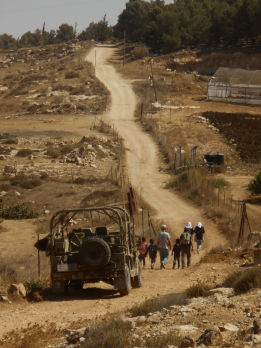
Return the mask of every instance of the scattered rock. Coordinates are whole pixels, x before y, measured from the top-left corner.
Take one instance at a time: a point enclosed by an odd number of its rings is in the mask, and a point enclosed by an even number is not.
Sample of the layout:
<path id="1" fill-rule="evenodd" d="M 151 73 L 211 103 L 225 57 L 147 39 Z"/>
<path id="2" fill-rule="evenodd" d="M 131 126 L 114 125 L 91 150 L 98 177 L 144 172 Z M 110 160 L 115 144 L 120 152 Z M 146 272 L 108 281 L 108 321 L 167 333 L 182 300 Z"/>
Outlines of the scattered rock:
<path id="1" fill-rule="evenodd" d="M 186 348 L 195 347 L 195 343 L 194 339 L 189 336 L 185 336 L 182 340 L 181 345 L 180 347 L 182 348 Z"/>
<path id="2" fill-rule="evenodd" d="M 21 283 L 17 284 L 13 284 L 8 287 L 7 290 L 8 295 L 14 296 L 21 297 L 25 298 L 26 296 L 26 290 L 23 284 Z"/>
<path id="3" fill-rule="evenodd" d="M 0 295 L 0 302 L 8 302 L 8 297 L 3 295 Z"/>
<path id="4" fill-rule="evenodd" d="M 205 293 L 204 292 L 204 297 L 206 297 L 211 296 L 215 294 L 219 294 L 225 297 L 230 297 L 235 295 L 234 289 L 232 288 L 215 288 L 217 289 L 213 289 Z"/>
<path id="5" fill-rule="evenodd" d="M 222 326 L 219 326 L 220 331 L 225 331 L 236 332 L 240 329 L 238 327 L 232 324 L 228 323 Z"/>
<path id="6" fill-rule="evenodd" d="M 217 326 L 214 326 L 209 328 L 199 337 L 198 341 L 198 345 L 202 344 L 202 343 L 206 345 L 207 346 L 212 346 L 219 345 L 222 343 L 223 339 L 219 329 Z"/>
<path id="7" fill-rule="evenodd" d="M 76 332 L 72 334 L 67 337 L 67 341 L 70 343 L 77 343 L 82 336 L 82 334 L 78 332 Z"/>
<path id="8" fill-rule="evenodd" d="M 260 319 L 256 319 L 253 321 L 253 325 L 254 333 L 257 334 L 261 334 L 261 321 Z"/>
<path id="9" fill-rule="evenodd" d="M 45 210 L 44 212 L 45 214 L 49 214 L 51 212 L 49 210 Z"/>

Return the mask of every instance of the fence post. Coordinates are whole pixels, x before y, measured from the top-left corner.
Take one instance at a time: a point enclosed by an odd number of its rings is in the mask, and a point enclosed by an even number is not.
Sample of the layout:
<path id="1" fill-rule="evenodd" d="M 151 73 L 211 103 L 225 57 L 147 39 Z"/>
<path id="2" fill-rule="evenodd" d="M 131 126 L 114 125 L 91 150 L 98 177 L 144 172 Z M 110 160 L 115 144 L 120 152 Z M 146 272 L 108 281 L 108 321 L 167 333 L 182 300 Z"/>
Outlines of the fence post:
<path id="1" fill-rule="evenodd" d="M 40 264 L 40 251 L 38 248 L 38 278 L 40 281 L 40 267 L 41 269 Z M 38 235 L 38 243 L 39 241 L 39 233 Z"/>

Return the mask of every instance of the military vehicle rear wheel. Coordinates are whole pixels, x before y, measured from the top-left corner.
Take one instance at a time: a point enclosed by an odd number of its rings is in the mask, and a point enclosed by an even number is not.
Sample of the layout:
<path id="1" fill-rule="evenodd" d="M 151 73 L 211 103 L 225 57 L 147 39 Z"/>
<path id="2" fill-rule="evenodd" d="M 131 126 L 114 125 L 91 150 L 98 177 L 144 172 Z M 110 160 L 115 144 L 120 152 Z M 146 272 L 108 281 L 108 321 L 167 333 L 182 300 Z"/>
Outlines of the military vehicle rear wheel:
<path id="1" fill-rule="evenodd" d="M 131 280 L 130 273 L 128 265 L 125 269 L 125 274 L 124 278 L 125 284 L 125 288 L 121 289 L 119 289 L 120 294 L 123 295 L 128 295 L 130 293 L 131 289 Z"/>
<path id="2" fill-rule="evenodd" d="M 132 281 L 132 287 L 134 288 L 138 288 L 142 287 L 142 270 L 140 261 L 138 259 L 138 275 L 133 277 L 135 278 Z"/>
<path id="3" fill-rule="evenodd" d="M 111 253 L 110 247 L 103 239 L 95 237 L 91 238 L 88 238 L 84 241 L 80 247 L 79 254 L 79 258 L 80 264 L 84 265 L 90 270 L 98 270 L 102 268 L 110 261 Z"/>

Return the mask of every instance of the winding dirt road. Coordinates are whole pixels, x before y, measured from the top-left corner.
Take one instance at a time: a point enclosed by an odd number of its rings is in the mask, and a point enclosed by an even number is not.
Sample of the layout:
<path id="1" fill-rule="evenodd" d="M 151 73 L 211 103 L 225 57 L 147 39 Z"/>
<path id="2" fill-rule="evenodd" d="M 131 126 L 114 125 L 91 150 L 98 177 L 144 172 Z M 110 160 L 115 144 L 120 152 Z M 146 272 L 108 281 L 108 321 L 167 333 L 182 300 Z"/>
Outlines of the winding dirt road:
<path id="1" fill-rule="evenodd" d="M 158 147 L 150 136 L 145 133 L 135 121 L 134 117 L 134 113 L 137 103 L 137 99 L 131 87 L 131 81 L 124 79 L 115 70 L 113 66 L 106 63 L 106 60 L 111 57 L 114 51 L 113 48 L 105 47 L 95 47 L 86 58 L 94 64 L 96 50 L 96 76 L 104 83 L 111 93 L 112 103 L 111 108 L 103 118 L 108 121 L 112 122 L 119 133 L 124 138 L 125 147 L 129 149 L 126 153 L 126 168 L 128 176 L 132 184 L 141 194 L 147 203 L 157 212 L 157 216 L 160 221 L 166 223 L 170 229 L 171 234 L 179 237 L 188 221 L 192 221 L 195 225 L 198 221 L 202 222 L 207 232 L 211 237 L 204 246 L 210 247 L 224 242 L 223 237 L 219 235 L 216 226 L 211 222 L 205 219 L 201 210 L 194 207 L 181 200 L 178 196 L 163 188 L 168 179 L 167 175 L 159 172 L 159 158 Z"/>
<path id="2" fill-rule="evenodd" d="M 111 65 L 107 64 L 106 60 L 113 54 L 113 48 L 97 47 L 89 53 L 87 59 L 94 62 L 96 49 L 97 69 L 97 76 L 110 90 L 112 99 L 111 108 L 103 118 L 113 123 L 125 142 L 125 146 L 131 151 L 126 151 L 126 170 L 130 180 L 135 188 L 140 191 L 143 197 L 157 213 L 158 220 L 166 222 L 173 237 L 180 235 L 187 221 L 191 221 L 195 224 L 198 220 L 202 222 L 206 230 L 206 242 L 203 247 L 203 252 L 214 246 L 225 242 L 223 237 L 219 234 L 215 225 L 210 221 L 205 220 L 202 211 L 184 202 L 176 195 L 170 192 L 163 187 L 168 178 L 166 175 L 158 173 L 159 159 L 158 148 L 150 136 L 144 133 L 134 119 L 134 112 L 136 107 L 137 99 L 131 87 L 131 81 L 122 78 Z M 1 308 L 0 323 L 0 336 L 13 328 L 26 327 L 29 322 L 45 325 L 47 320 L 55 323 L 61 327 L 70 327 L 71 321 L 90 320 L 99 316 L 103 316 L 108 312 L 114 312 L 124 310 L 150 297 L 176 292 L 181 292 L 198 279 L 205 279 L 206 275 L 211 272 L 210 266 L 204 264 L 199 267 L 195 266 L 199 260 L 199 256 L 193 253 L 192 258 L 192 267 L 185 270 L 171 270 L 172 262 L 167 263 L 166 270 L 159 271 L 159 260 L 154 271 L 146 267 L 143 273 L 144 280 L 142 288 L 132 290 L 130 295 L 123 298 L 108 285 L 101 283 L 92 288 L 87 288 L 73 296 L 66 297 L 62 296 L 54 301 L 47 301 L 40 303 L 6 304 Z"/>

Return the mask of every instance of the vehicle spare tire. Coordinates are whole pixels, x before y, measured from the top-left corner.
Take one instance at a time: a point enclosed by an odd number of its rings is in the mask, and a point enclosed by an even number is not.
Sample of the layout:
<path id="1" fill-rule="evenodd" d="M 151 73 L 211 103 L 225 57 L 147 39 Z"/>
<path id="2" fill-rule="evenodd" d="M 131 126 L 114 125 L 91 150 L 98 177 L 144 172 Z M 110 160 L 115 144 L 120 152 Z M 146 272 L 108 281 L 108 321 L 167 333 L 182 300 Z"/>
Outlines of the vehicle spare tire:
<path id="1" fill-rule="evenodd" d="M 111 257 L 111 252 L 110 247 L 103 239 L 96 237 L 92 237 L 94 238 L 89 238 L 84 241 L 80 247 L 79 254 L 79 258 L 80 264 L 85 266 L 90 270 L 98 270 L 102 268 L 109 262 Z"/>

